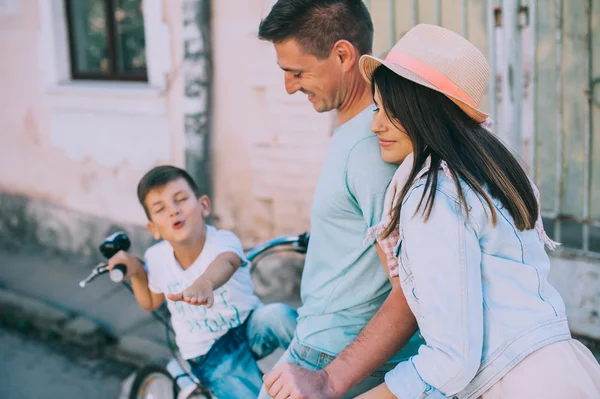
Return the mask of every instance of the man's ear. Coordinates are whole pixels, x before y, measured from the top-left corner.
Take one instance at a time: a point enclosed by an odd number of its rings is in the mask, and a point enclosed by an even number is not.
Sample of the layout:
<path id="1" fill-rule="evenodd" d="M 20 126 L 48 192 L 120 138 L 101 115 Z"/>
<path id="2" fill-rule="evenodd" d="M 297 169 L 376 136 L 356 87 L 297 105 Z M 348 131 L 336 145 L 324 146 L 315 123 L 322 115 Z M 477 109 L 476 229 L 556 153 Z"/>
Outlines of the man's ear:
<path id="1" fill-rule="evenodd" d="M 211 211 L 211 203 L 209 197 L 206 195 L 202 195 L 202 196 L 198 198 L 199 205 L 201 206 L 201 210 L 203 218 L 207 218 L 210 215 Z"/>
<path id="2" fill-rule="evenodd" d="M 147 227 L 149 232 L 151 233 L 155 240 L 159 240 L 161 238 L 160 234 L 152 222 L 152 221 L 149 220 L 147 223 Z"/>
<path id="3" fill-rule="evenodd" d="M 358 54 L 355 48 L 349 41 L 345 40 L 338 40 L 334 45 L 332 51 L 335 56 L 341 64 L 345 72 L 349 71 L 355 66 L 358 61 Z"/>

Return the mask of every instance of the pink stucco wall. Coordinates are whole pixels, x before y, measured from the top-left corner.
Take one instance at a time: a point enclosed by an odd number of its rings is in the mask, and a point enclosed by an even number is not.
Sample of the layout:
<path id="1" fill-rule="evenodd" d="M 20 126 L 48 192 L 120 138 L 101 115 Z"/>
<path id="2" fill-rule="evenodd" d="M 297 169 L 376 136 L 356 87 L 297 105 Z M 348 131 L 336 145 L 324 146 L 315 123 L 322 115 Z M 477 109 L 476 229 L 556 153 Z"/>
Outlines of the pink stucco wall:
<path id="1" fill-rule="evenodd" d="M 332 114 L 316 114 L 304 95 L 288 96 L 283 86 L 283 72 L 278 68 L 272 44 L 257 41 L 258 24 L 273 2 L 261 0 L 221 0 L 213 3 L 213 44 L 214 84 L 213 113 L 214 201 L 218 220 L 222 226 L 234 229 L 249 244 L 280 234 L 301 232 L 308 229 L 312 195 L 327 148 L 334 122 Z"/>
<path id="2" fill-rule="evenodd" d="M 135 197 L 135 187 L 142 174 L 154 164 L 163 162 L 183 163 L 183 145 L 180 106 L 181 83 L 177 82 L 169 90 L 160 91 L 143 84 L 130 84 L 87 82 L 59 82 L 49 85 L 45 78 L 50 61 L 45 57 L 49 38 L 44 37 L 41 27 L 47 17 L 40 12 L 39 1 L 19 1 L 18 12 L 0 17 L 0 190 L 52 203 L 70 210 L 126 223 L 144 223 L 144 217 Z M 171 27 L 171 40 L 176 41 L 180 24 L 179 1 L 165 2 L 164 18 Z M 164 54 L 164 57 L 181 58 L 180 46 L 172 46 L 174 54 Z"/>

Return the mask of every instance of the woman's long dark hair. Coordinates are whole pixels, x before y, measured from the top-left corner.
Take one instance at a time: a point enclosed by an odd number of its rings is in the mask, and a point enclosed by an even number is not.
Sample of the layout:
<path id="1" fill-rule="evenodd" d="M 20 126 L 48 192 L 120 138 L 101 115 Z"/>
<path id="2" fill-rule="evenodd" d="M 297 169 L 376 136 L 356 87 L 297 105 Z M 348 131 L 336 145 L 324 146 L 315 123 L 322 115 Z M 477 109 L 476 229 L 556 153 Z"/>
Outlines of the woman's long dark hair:
<path id="1" fill-rule="evenodd" d="M 417 211 L 425 204 L 422 214 L 426 221 L 430 216 L 435 198 L 438 179 L 438 171 L 443 160 L 448 165 L 457 190 L 461 206 L 468 219 L 469 209 L 459 179 L 463 180 L 469 186 L 487 203 L 492 217 L 492 223 L 496 225 L 497 217 L 492 200 L 484 188 L 488 190 L 492 197 L 498 199 L 511 215 L 517 228 L 522 231 L 534 228 L 538 213 L 538 204 L 529 180 L 525 172 L 517 160 L 499 139 L 472 119 L 459 107 L 445 95 L 415 83 L 396 74 L 384 66 L 379 66 L 374 73 L 372 81 L 373 93 L 378 89 L 383 102 L 383 106 L 390 120 L 400 125 L 407 133 L 412 143 L 414 152 L 414 163 L 408 181 L 412 182 L 423 167 L 427 158 L 431 156 L 431 166 L 428 172 L 424 193 L 419 203 Z M 391 214 L 391 222 L 384 233 L 385 237 L 398 227 L 402 203 L 411 185 L 407 183 L 400 193 L 400 199 Z"/>

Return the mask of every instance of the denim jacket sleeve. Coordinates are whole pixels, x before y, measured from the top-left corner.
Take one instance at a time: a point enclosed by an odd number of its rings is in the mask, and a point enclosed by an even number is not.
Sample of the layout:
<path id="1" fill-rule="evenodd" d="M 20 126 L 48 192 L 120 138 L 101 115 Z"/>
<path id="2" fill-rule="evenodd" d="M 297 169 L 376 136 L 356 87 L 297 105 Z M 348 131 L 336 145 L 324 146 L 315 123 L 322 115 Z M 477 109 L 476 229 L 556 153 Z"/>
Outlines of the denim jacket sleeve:
<path id="1" fill-rule="evenodd" d="M 401 261 L 409 279 L 413 278 L 414 288 L 411 292 L 404 291 L 406 296 L 413 295 L 413 301 L 418 303 L 417 319 L 421 333 L 426 342 L 412 358 L 400 364 L 386 375 L 385 381 L 389 389 L 399 398 L 439 398 L 453 395 L 464 389 L 474 377 L 480 366 L 483 341 L 483 312 L 481 270 L 481 253 L 477 232 L 466 219 L 460 205 L 451 192 L 446 192 L 438 187 L 430 218 L 425 222 L 421 210 L 415 214 L 425 187 L 421 184 L 410 193 L 403 204 L 401 221 L 403 254 Z"/>

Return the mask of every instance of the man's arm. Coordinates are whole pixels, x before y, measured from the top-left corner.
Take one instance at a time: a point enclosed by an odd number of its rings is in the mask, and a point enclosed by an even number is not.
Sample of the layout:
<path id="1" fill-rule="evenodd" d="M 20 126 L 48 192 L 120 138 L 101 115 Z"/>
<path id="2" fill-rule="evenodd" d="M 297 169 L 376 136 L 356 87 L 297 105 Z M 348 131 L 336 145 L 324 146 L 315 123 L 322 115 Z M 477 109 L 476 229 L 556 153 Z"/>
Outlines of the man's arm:
<path id="1" fill-rule="evenodd" d="M 272 398 L 309 399 L 331 399 L 341 397 L 350 389 L 376 370 L 400 350 L 417 330 L 417 323 L 406 301 L 398 279 L 390 277 L 386 256 L 378 244 L 375 244 L 383 266 L 392 284 L 392 290 L 380 309 L 363 329 L 357 338 L 343 351 L 324 370 L 310 371 L 291 364 L 285 364 L 265 375 L 264 380 L 266 390 Z"/>
<path id="2" fill-rule="evenodd" d="M 329 366 L 319 371 L 309 371 L 290 364 L 282 365 L 264 377 L 265 386 L 271 397 L 297 399 L 323 399 L 338 398 L 373 372 L 393 356 L 406 344 L 417 329 L 415 318 L 409 308 L 397 278 L 391 279 L 392 289 L 387 299 L 354 341 L 343 350 Z M 372 227 L 381 221 L 385 192 L 397 167 L 381 160 L 379 142 L 375 136 L 369 136 L 355 145 L 348 157 L 346 168 L 346 183 L 349 197 L 355 201 L 363 219 L 366 228 Z M 375 244 L 382 264 L 389 278 L 387 260 L 379 245 Z"/>
<path id="3" fill-rule="evenodd" d="M 214 296 L 213 291 L 220 287 L 228 281 L 238 269 L 242 262 L 241 258 L 235 252 L 226 252 L 219 255 L 209 265 L 204 273 L 189 287 L 183 291 L 177 294 L 169 294 L 168 299 L 175 301 L 184 301 L 193 305 L 205 305 L 210 308 L 214 302 Z"/>
<path id="4" fill-rule="evenodd" d="M 358 336 L 347 348 L 343 350 L 331 364 L 324 369 L 333 392 L 332 398 L 341 396 L 354 386 L 359 383 L 385 363 L 403 347 L 417 330 L 417 323 L 408 305 L 399 282 L 399 278 L 391 278 L 387 264 L 386 256 L 380 246 L 376 244 L 378 255 L 392 285 L 392 290 L 378 311 L 364 328 Z"/>
<path id="5" fill-rule="evenodd" d="M 130 278 L 133 292 L 137 302 L 145 311 L 152 311 L 157 309 L 161 306 L 165 299 L 164 294 L 156 294 L 149 289 L 148 280 L 148 276 L 142 263 L 134 256 L 124 251 L 120 251 L 108 261 L 109 271 L 118 264 L 123 264 L 126 266 L 127 270 L 126 278 Z"/>
<path id="6" fill-rule="evenodd" d="M 353 342 L 347 346 L 325 370 L 333 389 L 334 397 L 340 396 L 373 372 L 391 358 L 406 344 L 417 329 L 417 323 L 407 303 L 398 279 L 390 277 L 387 258 L 378 243 L 374 242 L 382 265 L 392 285 L 392 290 L 380 308 Z M 380 146 L 376 137 L 369 136 L 356 145 L 348 157 L 346 178 L 348 190 L 360 209 L 366 227 L 373 227 L 382 220 L 384 200 L 389 183 L 397 169 L 397 166 L 386 163 L 380 158 Z"/>

